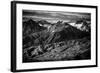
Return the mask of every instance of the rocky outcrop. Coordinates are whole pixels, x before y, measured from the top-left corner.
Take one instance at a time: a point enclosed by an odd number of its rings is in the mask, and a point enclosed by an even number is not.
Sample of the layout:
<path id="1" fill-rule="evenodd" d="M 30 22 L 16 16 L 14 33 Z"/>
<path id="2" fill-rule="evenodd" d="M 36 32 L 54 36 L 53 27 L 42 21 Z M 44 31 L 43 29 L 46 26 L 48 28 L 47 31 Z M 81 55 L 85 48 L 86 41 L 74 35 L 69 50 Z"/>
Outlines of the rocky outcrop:
<path id="1" fill-rule="evenodd" d="M 28 55 L 28 58 L 26 62 L 30 62 L 41 61 L 53 61 L 57 60 L 55 61 L 62 60 L 75 60 L 86 59 L 90 59 L 90 41 L 88 39 L 84 38 L 82 39 L 72 40 L 66 41 L 68 40 L 57 43 L 47 44 L 42 47 L 42 45 L 36 46 L 31 47 L 27 49 L 25 49 L 25 52 L 27 50 L 27 52 L 24 53 L 30 54 L 32 55 Z M 30 56 L 30 60 L 29 58 Z"/>

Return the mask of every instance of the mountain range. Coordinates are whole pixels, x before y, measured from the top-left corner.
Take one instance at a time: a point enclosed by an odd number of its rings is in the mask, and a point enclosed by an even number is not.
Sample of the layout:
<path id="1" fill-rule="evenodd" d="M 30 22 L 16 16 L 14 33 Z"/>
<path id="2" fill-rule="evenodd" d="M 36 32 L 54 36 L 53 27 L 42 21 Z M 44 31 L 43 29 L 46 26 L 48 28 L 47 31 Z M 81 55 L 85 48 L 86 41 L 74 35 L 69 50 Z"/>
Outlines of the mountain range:
<path id="1" fill-rule="evenodd" d="M 49 43 L 62 41 L 66 39 L 67 40 L 73 39 L 77 39 L 85 37 L 90 36 L 90 32 L 88 31 L 83 30 L 85 31 L 83 31 L 67 23 L 60 23 L 60 22 L 53 25 L 48 22 L 47 21 L 43 21 L 43 22 L 42 21 L 40 21 L 38 22 L 34 21 L 31 19 L 26 22 L 23 22 L 23 37 L 27 37 L 26 38 L 28 37 L 35 40 L 37 39 L 41 40 L 39 41 L 38 41 L 39 43 L 42 39 L 43 41 L 44 39 L 45 43 Z M 82 27 L 86 27 L 86 24 L 83 24 Z M 44 27 L 44 25 L 48 25 L 48 26 L 46 27 Z M 41 24 L 41 22 L 43 26 L 38 25 Z M 49 26 L 51 27 L 50 28 L 46 28 Z M 48 23 L 49 23 L 49 24 L 46 24 Z M 88 30 L 87 28 L 86 30 Z M 25 38 L 24 40 L 26 40 Z M 45 24 L 42 23 L 45 22 L 43 23 Z"/>
<path id="2" fill-rule="evenodd" d="M 49 51 L 48 51 L 49 49 L 50 51 L 49 46 L 46 50 L 45 46 L 46 48 L 46 44 L 47 46 L 52 45 L 51 48 L 51 51 L 53 51 L 53 49 L 57 50 L 57 52 L 59 51 L 60 54 L 62 54 L 62 52 L 58 50 L 61 50 L 66 49 L 66 53 L 65 51 L 64 54 L 68 54 L 68 53 L 71 49 L 71 48 L 69 48 L 70 50 L 69 49 L 67 53 L 67 48 L 71 43 L 72 43 L 74 47 L 77 47 L 74 49 L 76 50 L 78 49 L 77 46 L 80 46 L 80 44 L 74 45 L 77 44 L 72 42 L 77 41 L 79 43 L 84 43 L 82 44 L 81 44 L 81 48 L 83 44 L 83 46 L 85 46 L 91 42 L 88 41 L 92 38 L 90 38 L 91 34 L 90 28 L 90 24 L 88 24 L 85 20 L 81 21 L 78 21 L 73 25 L 72 25 L 69 23 L 61 21 L 56 22 L 58 23 L 53 23 L 53 24 L 45 20 L 37 21 L 35 21 L 31 19 L 30 19 L 27 21 L 23 22 L 23 47 L 25 53 L 27 50 L 28 54 L 29 52 L 29 57 L 30 55 L 32 60 L 34 57 L 34 59 L 38 58 L 36 59 L 41 59 L 41 56 L 45 59 L 48 57 L 44 58 L 44 57 L 46 54 L 49 55 L 51 54 L 56 56 L 58 54 L 55 54 Z M 69 45 L 67 44 L 63 45 L 65 46 L 63 48 L 62 45 L 58 48 L 56 47 L 59 42 L 61 42 L 65 43 L 65 42 L 69 43 Z M 75 25 L 79 25 L 79 24 L 83 25 L 79 28 L 76 26 Z M 28 60 L 28 56 L 27 58 L 26 53 L 25 56 L 24 60 L 26 60 L 26 57 Z M 89 47 L 88 48 L 89 44 L 87 47 L 87 50 L 90 52 L 88 49 Z M 83 27 L 87 27 L 84 29 L 83 31 Z M 68 59 L 70 57 L 66 55 Z M 87 52 L 85 48 L 84 51 L 86 51 Z M 72 50 L 73 49 L 75 48 L 72 48 Z M 72 53 L 71 51 L 70 53 Z M 56 48 L 53 48 L 54 47 Z"/>

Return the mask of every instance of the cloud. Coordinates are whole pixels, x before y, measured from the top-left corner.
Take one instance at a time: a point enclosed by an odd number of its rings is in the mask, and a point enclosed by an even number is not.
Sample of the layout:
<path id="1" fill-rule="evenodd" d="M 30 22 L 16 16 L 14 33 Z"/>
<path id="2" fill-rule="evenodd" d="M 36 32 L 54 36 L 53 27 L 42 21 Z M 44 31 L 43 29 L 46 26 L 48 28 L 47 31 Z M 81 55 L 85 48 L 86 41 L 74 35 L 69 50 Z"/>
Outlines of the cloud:
<path id="1" fill-rule="evenodd" d="M 91 14 L 89 13 L 82 13 L 72 12 L 68 12 L 54 11 L 50 11 L 36 10 L 23 10 L 23 17 L 30 17 L 35 19 L 39 19 L 40 21 L 40 19 L 49 20 L 75 20 L 79 19 L 83 17 L 89 19 L 91 18 Z"/>

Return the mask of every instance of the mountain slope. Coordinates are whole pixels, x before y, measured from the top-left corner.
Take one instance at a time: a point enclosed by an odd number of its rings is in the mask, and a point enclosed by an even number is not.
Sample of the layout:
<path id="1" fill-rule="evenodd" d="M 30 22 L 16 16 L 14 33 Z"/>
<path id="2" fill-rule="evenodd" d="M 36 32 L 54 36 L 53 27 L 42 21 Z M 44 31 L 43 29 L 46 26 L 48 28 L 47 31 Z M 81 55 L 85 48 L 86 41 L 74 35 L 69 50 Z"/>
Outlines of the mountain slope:
<path id="1" fill-rule="evenodd" d="M 37 32 L 45 29 L 47 29 L 41 26 L 39 26 L 39 24 L 35 21 L 31 19 L 27 20 L 29 21 L 23 22 L 23 33 L 24 35 L 28 35 L 32 32 Z"/>

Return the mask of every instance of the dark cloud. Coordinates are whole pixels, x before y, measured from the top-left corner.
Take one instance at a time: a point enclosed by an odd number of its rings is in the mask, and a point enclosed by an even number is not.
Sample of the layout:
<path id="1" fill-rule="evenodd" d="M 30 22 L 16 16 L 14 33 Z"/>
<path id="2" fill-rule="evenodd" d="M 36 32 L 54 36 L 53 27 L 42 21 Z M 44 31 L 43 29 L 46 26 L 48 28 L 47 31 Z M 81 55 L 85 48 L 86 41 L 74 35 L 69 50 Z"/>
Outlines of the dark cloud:
<path id="1" fill-rule="evenodd" d="M 85 18 L 90 19 L 91 18 L 91 14 L 89 13 L 82 13 L 72 12 L 68 12 L 54 11 L 50 11 L 36 10 L 23 10 L 23 17 L 30 17 L 34 19 L 38 19 L 36 20 L 40 19 L 39 20 L 41 19 L 50 20 L 54 21 L 52 20 L 74 20 L 82 18 Z"/>

